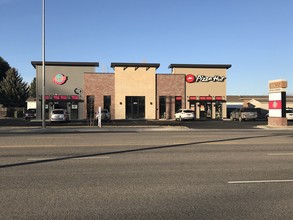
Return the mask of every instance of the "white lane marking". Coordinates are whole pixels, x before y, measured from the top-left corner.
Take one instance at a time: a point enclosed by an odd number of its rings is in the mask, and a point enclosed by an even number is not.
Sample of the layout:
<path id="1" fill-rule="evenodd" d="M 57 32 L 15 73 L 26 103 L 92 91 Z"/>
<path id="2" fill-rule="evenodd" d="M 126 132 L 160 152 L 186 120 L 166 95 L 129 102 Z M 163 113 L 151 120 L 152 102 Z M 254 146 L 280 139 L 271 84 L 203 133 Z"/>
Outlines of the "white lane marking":
<path id="1" fill-rule="evenodd" d="M 292 180 L 263 180 L 247 181 L 230 181 L 227 183 L 232 184 L 246 184 L 261 183 L 282 183 L 289 182 L 293 182 L 293 178 Z"/>
<path id="2" fill-rule="evenodd" d="M 35 161 L 50 160 L 55 160 L 62 159 L 66 159 L 66 157 L 54 157 L 50 158 L 29 158 L 26 160 L 31 161 Z M 71 158 L 74 159 L 82 160 L 85 159 L 108 159 L 111 157 L 104 157 L 100 156 L 92 157 L 88 156 L 90 157 L 83 157 Z M 69 157 L 68 159 L 70 159 Z"/>
<path id="3" fill-rule="evenodd" d="M 36 161 L 49 160 L 60 159 L 58 158 L 29 158 L 26 160 L 31 161 Z"/>
<path id="4" fill-rule="evenodd" d="M 42 147 L 57 147 L 57 145 L 45 145 L 39 144 L 41 145 L 15 145 L 7 146 L 9 145 L 5 146 L 0 146 L 0 148 L 27 148 Z"/>
<path id="5" fill-rule="evenodd" d="M 95 157 L 85 157 L 73 158 L 76 159 L 80 160 L 91 159 L 108 159 L 111 157 L 105 157 L 99 156 L 101 157 L 97 156 Z"/>
<path id="6" fill-rule="evenodd" d="M 269 156 L 293 156 L 293 153 L 271 153 L 269 154 L 267 155 Z"/>

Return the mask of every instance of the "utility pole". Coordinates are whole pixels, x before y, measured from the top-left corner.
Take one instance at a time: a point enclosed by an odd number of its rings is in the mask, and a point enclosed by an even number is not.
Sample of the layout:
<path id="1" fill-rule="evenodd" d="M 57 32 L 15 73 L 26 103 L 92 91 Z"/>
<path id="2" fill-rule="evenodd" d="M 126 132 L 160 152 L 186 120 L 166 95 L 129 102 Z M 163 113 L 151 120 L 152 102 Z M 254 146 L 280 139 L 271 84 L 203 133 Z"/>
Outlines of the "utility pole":
<path id="1" fill-rule="evenodd" d="M 46 128 L 45 121 L 45 0 L 43 0 L 42 3 L 42 127 L 43 129 Z"/>

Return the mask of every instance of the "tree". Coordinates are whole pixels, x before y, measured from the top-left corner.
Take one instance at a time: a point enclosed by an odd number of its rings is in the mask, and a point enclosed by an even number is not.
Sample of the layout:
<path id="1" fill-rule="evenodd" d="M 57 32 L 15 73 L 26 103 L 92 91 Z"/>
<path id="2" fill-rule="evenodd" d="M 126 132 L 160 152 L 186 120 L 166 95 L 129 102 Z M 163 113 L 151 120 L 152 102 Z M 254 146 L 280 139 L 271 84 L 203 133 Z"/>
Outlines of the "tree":
<path id="1" fill-rule="evenodd" d="M 34 77 L 34 78 L 30 85 L 30 95 L 32 98 L 36 98 L 36 77 Z"/>
<path id="2" fill-rule="evenodd" d="M 5 76 L 6 72 L 11 68 L 9 64 L 1 57 L 0 58 L 0 82 L 2 81 Z"/>
<path id="3" fill-rule="evenodd" d="M 6 107 L 24 107 L 26 103 L 25 103 L 27 99 L 29 96 L 29 88 L 26 82 L 23 82 L 23 81 L 22 77 L 20 77 L 18 72 L 15 68 L 11 68 L 6 72 L 6 76 L 4 78 L 0 83 L 0 95 L 1 93 L 0 99 L 0 103 L 1 103 Z"/>

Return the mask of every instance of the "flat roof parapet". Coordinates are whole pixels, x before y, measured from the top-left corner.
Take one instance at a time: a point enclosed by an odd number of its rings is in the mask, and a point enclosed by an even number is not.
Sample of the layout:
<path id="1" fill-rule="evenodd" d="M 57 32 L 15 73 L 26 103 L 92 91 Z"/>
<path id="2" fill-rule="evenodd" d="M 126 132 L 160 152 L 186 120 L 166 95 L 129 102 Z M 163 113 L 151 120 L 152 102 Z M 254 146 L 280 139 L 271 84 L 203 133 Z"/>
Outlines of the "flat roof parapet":
<path id="1" fill-rule="evenodd" d="M 170 63 L 169 68 L 223 68 L 228 69 L 233 65 L 227 64 L 171 64 Z"/>
<path id="2" fill-rule="evenodd" d="M 45 61 L 45 65 L 50 66 L 82 66 L 86 67 L 84 66 L 91 67 L 99 67 L 99 62 L 63 62 L 49 61 Z M 42 61 L 32 61 L 31 63 L 34 67 L 35 69 L 36 67 L 37 66 L 42 65 Z"/>
<path id="3" fill-rule="evenodd" d="M 128 67 L 134 67 L 136 68 L 145 67 L 149 69 L 150 68 L 157 68 L 155 69 L 159 68 L 160 64 L 158 63 L 126 63 L 112 62 L 111 64 L 111 68 L 120 67 L 124 67 L 126 69 Z"/>

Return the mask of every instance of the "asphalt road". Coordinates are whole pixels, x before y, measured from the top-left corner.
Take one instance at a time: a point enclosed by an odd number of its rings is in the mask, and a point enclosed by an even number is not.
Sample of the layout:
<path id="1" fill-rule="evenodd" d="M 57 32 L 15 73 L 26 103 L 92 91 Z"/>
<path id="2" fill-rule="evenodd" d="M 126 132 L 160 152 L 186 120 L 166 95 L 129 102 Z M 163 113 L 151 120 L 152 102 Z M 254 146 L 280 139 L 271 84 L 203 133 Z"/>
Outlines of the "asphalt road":
<path id="1" fill-rule="evenodd" d="M 0 134 L 0 219 L 293 219 L 293 160 L 292 131 L 261 130 L 257 129 L 239 130 L 222 130 L 183 130 L 147 132 L 143 131 L 126 131 L 86 133 L 40 133 Z"/>

